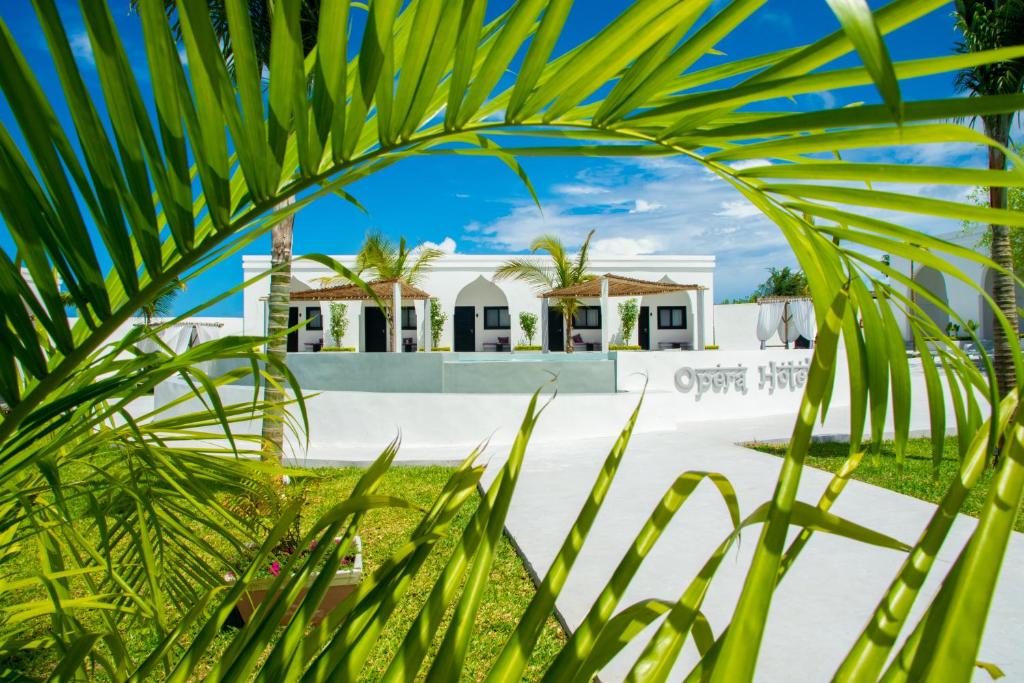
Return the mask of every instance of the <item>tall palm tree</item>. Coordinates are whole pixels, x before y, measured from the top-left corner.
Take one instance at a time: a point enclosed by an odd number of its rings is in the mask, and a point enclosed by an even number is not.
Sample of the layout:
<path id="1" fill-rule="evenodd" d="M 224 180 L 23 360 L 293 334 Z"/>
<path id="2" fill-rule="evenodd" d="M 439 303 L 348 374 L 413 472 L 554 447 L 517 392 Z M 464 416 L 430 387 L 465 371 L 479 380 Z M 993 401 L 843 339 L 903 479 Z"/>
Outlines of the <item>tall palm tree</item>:
<path id="1" fill-rule="evenodd" d="M 956 0 L 956 23 L 964 38 L 958 46 L 959 52 L 970 53 L 1018 45 L 1024 42 L 1024 0 Z M 974 96 L 1014 95 L 1024 91 L 1024 58 L 979 65 L 960 71 L 955 81 L 960 88 Z M 1010 230 L 1009 226 L 991 224 L 991 259 L 1006 271 L 995 271 L 993 297 L 1014 331 L 1018 326 L 1018 318 Z M 1000 395 L 1005 395 L 1017 385 L 1011 346 L 1003 327 L 997 324 L 994 328 L 995 347 L 994 362 Z M 1002 113 L 981 116 L 986 134 L 1004 147 L 1008 146 L 1010 128 L 1014 114 Z M 1007 209 L 1007 192 L 1005 187 L 989 186 L 989 205 L 996 209 Z M 988 149 L 989 170 L 1006 170 L 1006 157 L 1002 149 L 992 145 Z"/>
<path id="2" fill-rule="evenodd" d="M 495 279 L 513 279 L 527 282 L 540 292 L 568 287 L 596 278 L 596 275 L 587 272 L 589 264 L 589 245 L 595 231 L 591 230 L 575 256 L 571 258 L 561 240 L 556 235 L 544 235 L 537 238 L 529 245 L 532 253 L 543 251 L 549 253 L 552 263 L 548 266 L 541 265 L 531 258 L 511 258 L 495 271 Z M 554 307 L 562 313 L 564 320 L 565 352 L 573 353 L 572 336 L 572 326 L 573 318 L 580 305 L 580 300 L 573 298 L 560 299 Z"/>
<path id="3" fill-rule="evenodd" d="M 271 229 L 271 263 L 270 288 L 267 304 L 268 319 L 267 328 L 267 354 L 282 364 L 286 358 L 291 282 L 291 264 L 293 252 L 294 214 L 289 214 Z M 281 390 L 284 385 L 284 377 L 278 363 L 268 365 L 264 385 L 264 394 L 269 406 L 269 415 L 262 420 L 262 433 L 264 445 L 263 459 L 280 460 L 284 443 L 283 419 L 277 408 L 285 398 Z M 271 37 L 273 22 L 273 3 L 268 0 L 244 0 L 251 26 L 253 56 L 258 73 L 269 75 L 271 60 Z M 229 27 L 228 12 L 225 0 L 207 0 L 212 29 L 222 52 L 228 73 L 234 81 L 236 75 L 235 49 Z M 303 55 L 307 57 L 317 42 L 321 0 L 297 0 L 300 4 L 300 39 Z M 175 38 L 180 44 L 183 38 L 181 21 L 177 11 L 177 0 L 164 0 L 164 6 Z M 290 197 L 281 204 L 286 207 L 295 201 Z M 136 8 L 140 0 L 131 0 L 132 7 Z"/>
<path id="4" fill-rule="evenodd" d="M 434 261 L 444 256 L 444 252 L 436 248 L 426 247 L 422 244 L 409 248 L 405 237 L 401 236 L 397 245 L 380 231 L 371 231 L 367 235 L 361 248 L 357 255 L 357 270 L 360 274 L 365 273 L 376 279 L 396 279 L 403 280 L 411 285 L 418 284 L 431 268 Z M 385 311 L 392 337 L 392 348 L 396 348 L 399 341 L 392 323 L 394 312 L 389 298 Z"/>

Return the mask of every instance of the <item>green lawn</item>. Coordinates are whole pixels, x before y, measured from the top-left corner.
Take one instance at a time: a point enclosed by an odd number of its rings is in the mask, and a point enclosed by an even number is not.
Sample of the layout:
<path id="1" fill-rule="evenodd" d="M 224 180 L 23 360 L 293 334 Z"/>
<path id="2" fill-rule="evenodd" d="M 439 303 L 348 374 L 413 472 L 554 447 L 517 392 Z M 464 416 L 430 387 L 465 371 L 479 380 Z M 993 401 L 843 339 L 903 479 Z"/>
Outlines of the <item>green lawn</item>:
<path id="1" fill-rule="evenodd" d="M 474 640 L 466 660 L 466 680 L 478 680 L 483 678 L 535 593 L 534 585 L 508 540 L 503 538 L 496 555 L 488 586 L 478 613 Z M 439 542 L 397 609 L 381 637 L 376 650 L 369 658 L 361 680 L 372 681 L 379 679 L 419 611 L 478 504 L 480 497 L 474 496 L 461 510 L 453 526 L 453 534 Z M 406 540 L 420 517 L 416 511 L 385 508 L 368 512 L 360 530 L 363 543 L 364 572 L 369 574 Z M 378 493 L 402 497 L 428 508 L 453 470 L 443 467 L 394 467 L 385 476 Z M 302 480 L 306 490 L 307 507 L 303 514 L 305 527 L 323 512 L 347 497 L 364 470 L 356 468 L 329 468 L 315 471 L 317 476 Z M 526 673 L 527 680 L 537 680 L 566 640 L 555 619 L 549 618 Z M 17 660 L 0 658 L 0 679 L 15 672 L 45 679 L 52 671 L 54 660 L 43 655 Z M 147 633 L 128 630 L 125 635 L 131 652 L 139 659 L 156 644 Z M 6 578 L 33 571 L 34 554 L 26 551 L 8 570 Z M 49 630 L 49 621 L 40 618 L 36 633 L 41 636 Z M 219 647 L 227 648 L 231 631 L 226 631 L 218 640 Z M 438 638 L 430 656 L 441 643 Z"/>
<path id="2" fill-rule="evenodd" d="M 959 466 L 956 438 L 946 438 L 937 480 L 934 475 L 931 457 L 931 440 L 922 438 L 909 440 L 902 475 L 897 468 L 894 443 L 890 441 L 883 442 L 880 463 L 876 465 L 871 456 L 865 456 L 860 465 L 853 475 L 855 479 L 934 503 L 939 502 L 947 490 L 951 479 L 957 474 Z M 845 442 L 814 442 L 811 447 L 805 463 L 809 466 L 835 473 L 844 462 L 849 452 L 849 444 Z M 988 468 L 970 494 L 961 510 L 964 514 L 977 517 L 984 504 L 994 472 Z M 754 443 L 748 445 L 753 449 L 781 457 L 785 454 L 786 445 Z M 1024 531 L 1024 516 L 1019 512 L 1014 526 L 1017 531 Z"/>

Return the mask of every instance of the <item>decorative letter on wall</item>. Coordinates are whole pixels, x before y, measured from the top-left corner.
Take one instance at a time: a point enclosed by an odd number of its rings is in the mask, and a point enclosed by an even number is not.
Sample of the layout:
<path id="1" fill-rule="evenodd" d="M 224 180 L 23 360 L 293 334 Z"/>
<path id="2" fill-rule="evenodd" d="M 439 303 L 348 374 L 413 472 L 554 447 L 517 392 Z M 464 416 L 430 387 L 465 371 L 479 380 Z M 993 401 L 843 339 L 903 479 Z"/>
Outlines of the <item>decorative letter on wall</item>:
<path id="1" fill-rule="evenodd" d="M 675 374 L 675 386 L 680 392 L 688 393 L 696 389 L 696 400 L 700 400 L 705 393 L 710 390 L 716 393 L 728 393 L 731 386 L 742 395 L 747 393 L 746 377 L 748 368 L 741 366 L 724 368 L 719 365 L 714 368 L 704 368 L 698 369 L 690 367 L 680 368 Z"/>

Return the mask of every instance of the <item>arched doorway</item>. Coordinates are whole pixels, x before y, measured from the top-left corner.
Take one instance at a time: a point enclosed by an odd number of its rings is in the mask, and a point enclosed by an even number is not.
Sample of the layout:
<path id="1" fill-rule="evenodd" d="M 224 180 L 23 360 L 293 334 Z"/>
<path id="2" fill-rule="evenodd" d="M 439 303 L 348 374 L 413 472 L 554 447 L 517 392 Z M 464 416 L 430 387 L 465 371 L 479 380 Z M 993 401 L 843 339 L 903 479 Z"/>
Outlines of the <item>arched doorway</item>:
<path id="1" fill-rule="evenodd" d="M 949 303 L 945 278 L 939 271 L 929 267 L 923 267 L 915 273 L 913 278 L 914 282 L 948 307 Z M 945 331 L 949 321 L 949 316 L 947 312 L 931 301 L 919 295 L 915 295 L 915 300 L 923 312 L 933 321 L 940 331 Z"/>
<path id="2" fill-rule="evenodd" d="M 481 276 L 464 286 L 457 296 L 453 313 L 453 351 L 511 351 L 511 324 L 507 297 L 500 287 Z"/>
<path id="3" fill-rule="evenodd" d="M 994 340 L 995 324 L 995 315 L 989 303 L 979 293 L 979 316 L 981 321 L 980 330 L 981 339 Z M 994 286 L 995 272 L 986 268 L 984 280 L 984 288 L 990 297 L 994 297 Z M 1024 288 L 1018 285 L 1016 289 L 1016 301 L 1018 309 L 1024 304 Z M 1018 331 L 1024 330 L 1024 320 L 1018 315 Z"/>

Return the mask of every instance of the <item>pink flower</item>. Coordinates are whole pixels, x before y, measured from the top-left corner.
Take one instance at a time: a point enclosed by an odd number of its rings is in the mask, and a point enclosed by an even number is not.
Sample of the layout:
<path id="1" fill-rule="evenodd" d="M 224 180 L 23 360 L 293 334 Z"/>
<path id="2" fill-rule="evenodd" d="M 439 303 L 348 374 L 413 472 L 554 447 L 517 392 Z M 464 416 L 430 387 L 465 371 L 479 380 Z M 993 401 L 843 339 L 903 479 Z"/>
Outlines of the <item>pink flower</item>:
<path id="1" fill-rule="evenodd" d="M 343 541 L 342 537 L 335 537 L 334 542 L 335 544 L 339 544 Z"/>
<path id="2" fill-rule="evenodd" d="M 274 576 L 279 576 L 280 572 L 280 564 L 277 560 L 271 563 L 269 569 L 270 573 Z"/>
<path id="3" fill-rule="evenodd" d="M 235 582 L 236 578 L 235 574 L 229 570 L 223 577 L 226 583 L 231 583 Z"/>
<path id="4" fill-rule="evenodd" d="M 315 539 L 310 542 L 309 546 L 309 550 L 314 550 L 317 546 L 317 542 Z"/>

